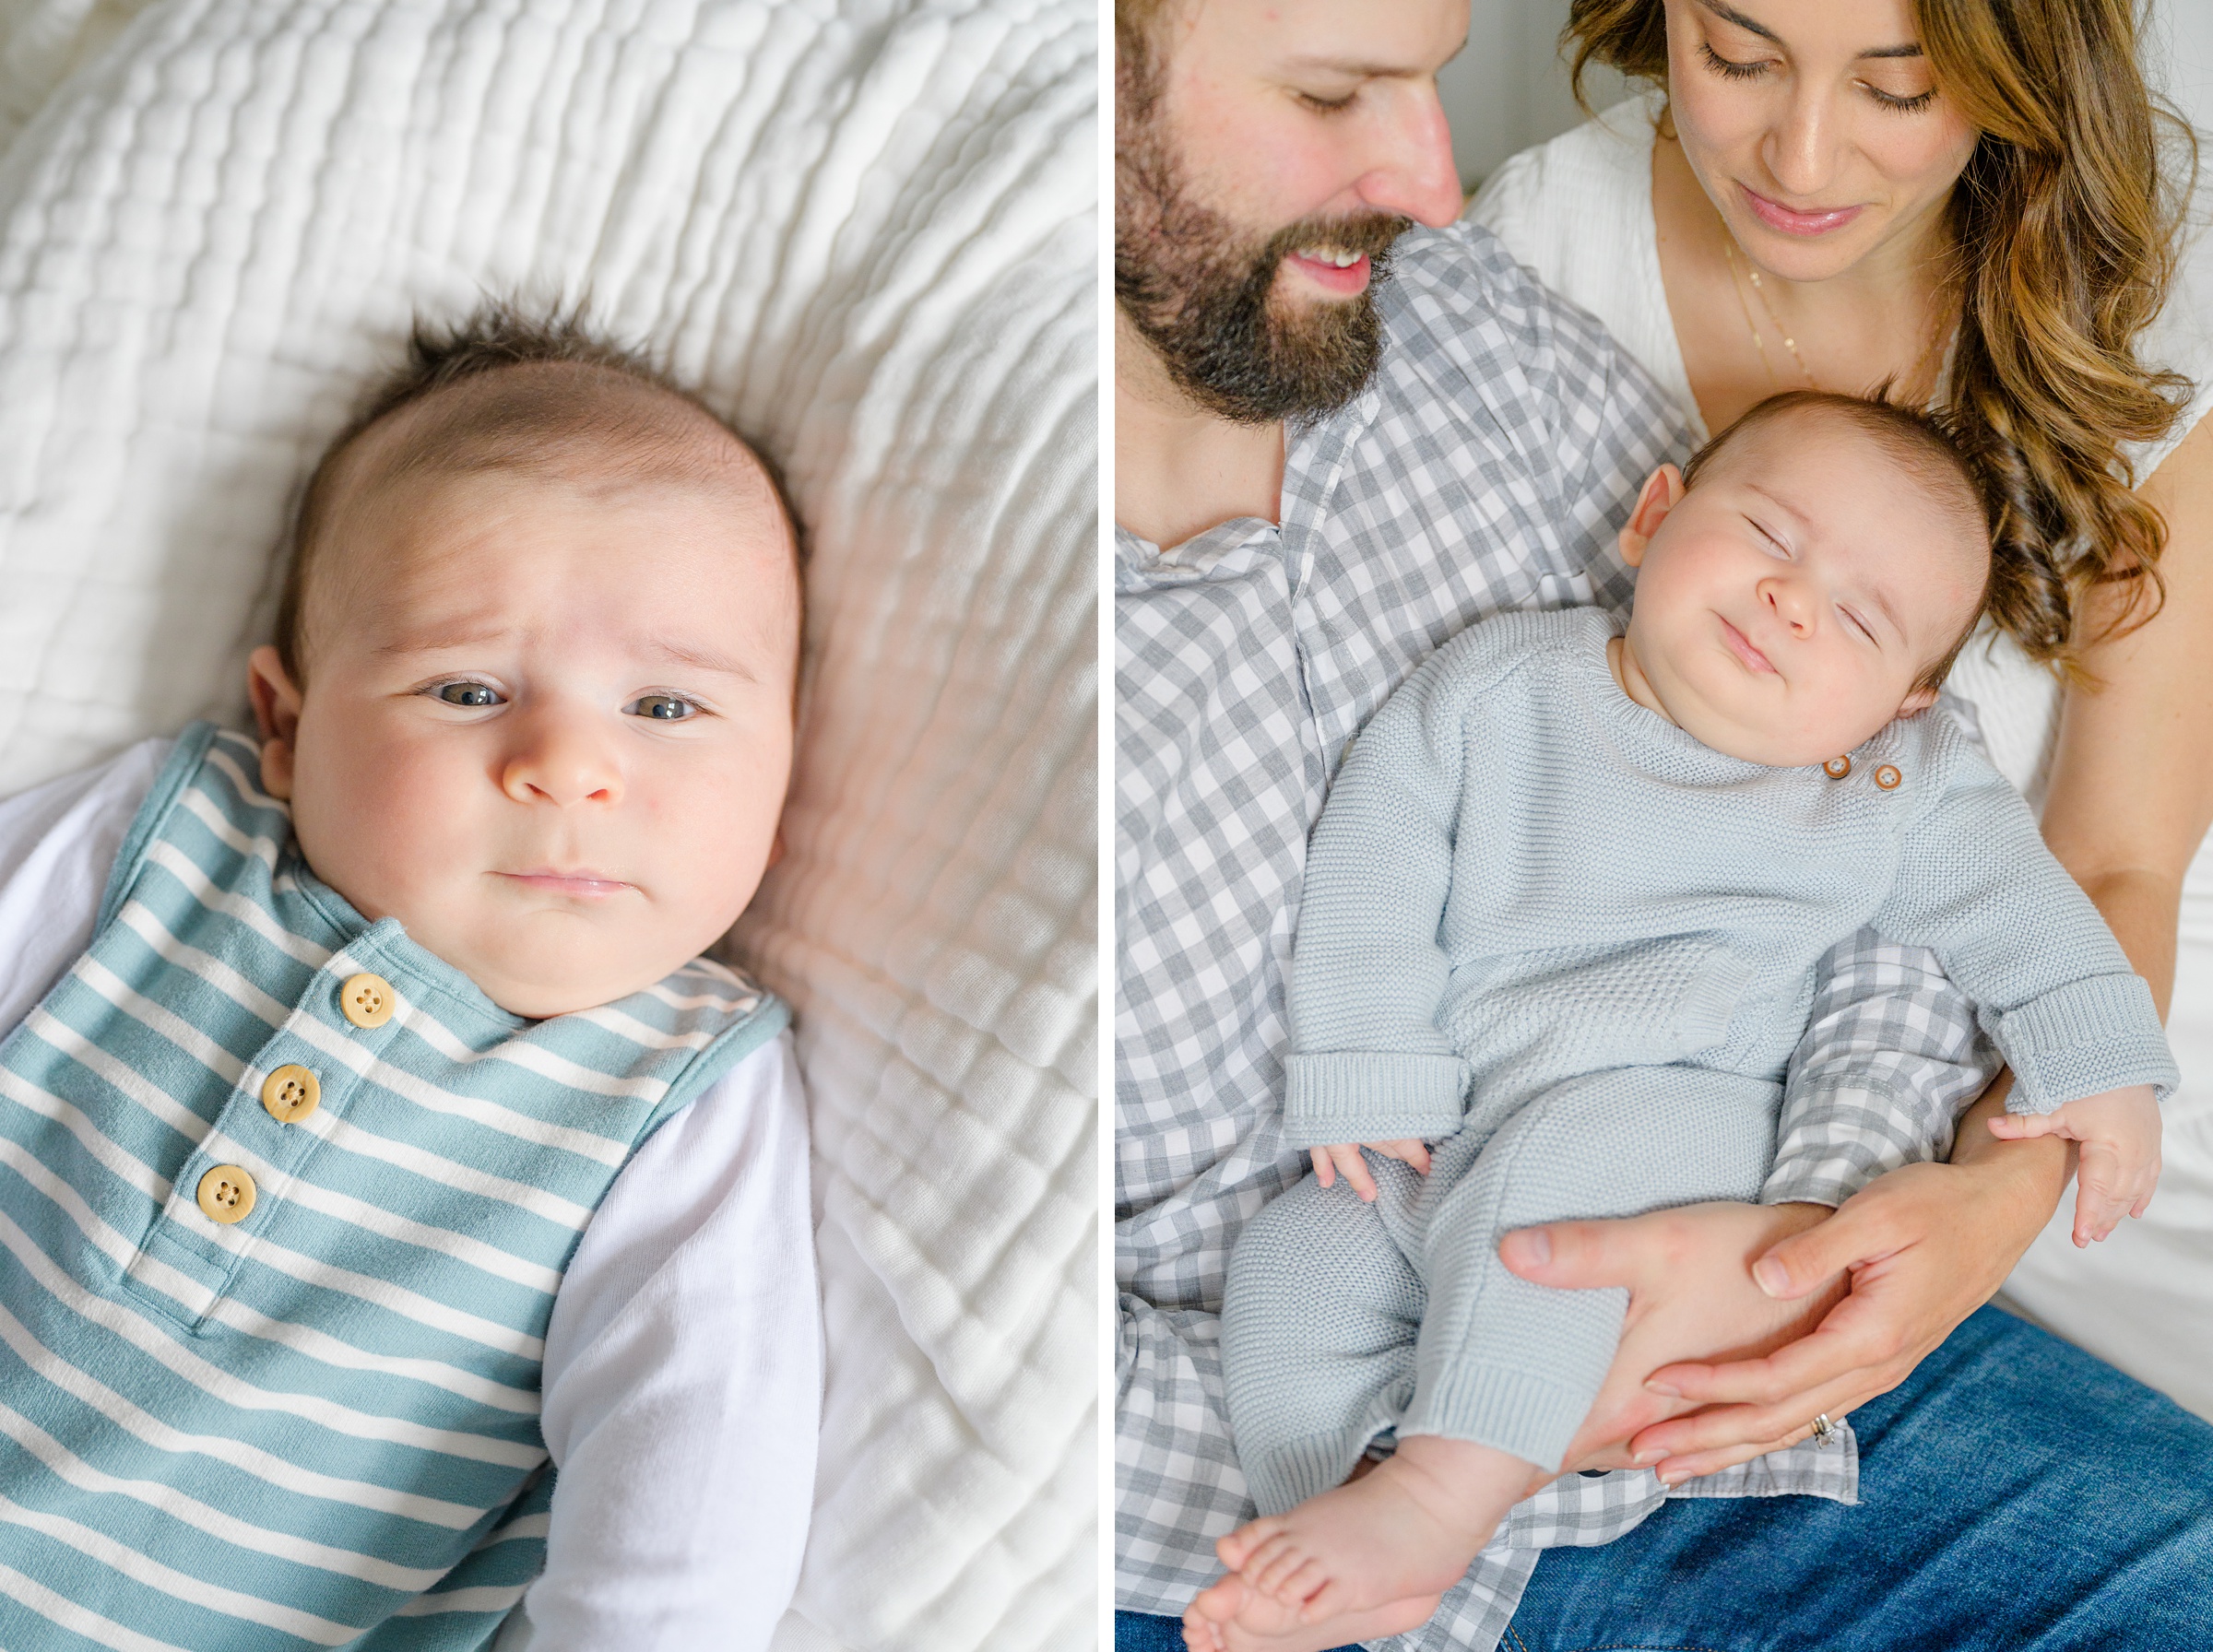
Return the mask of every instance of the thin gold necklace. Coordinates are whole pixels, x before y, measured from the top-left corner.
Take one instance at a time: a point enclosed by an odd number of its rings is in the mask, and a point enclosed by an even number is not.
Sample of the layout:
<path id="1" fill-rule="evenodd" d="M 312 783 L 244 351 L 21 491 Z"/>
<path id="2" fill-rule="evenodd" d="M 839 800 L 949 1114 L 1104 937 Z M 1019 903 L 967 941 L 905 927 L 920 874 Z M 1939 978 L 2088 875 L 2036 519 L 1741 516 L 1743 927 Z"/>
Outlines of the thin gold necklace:
<path id="1" fill-rule="evenodd" d="M 1770 383 L 1780 385 L 1781 379 L 1769 354 L 1761 330 L 1754 320 L 1746 290 L 1747 280 L 1772 328 L 1790 352 L 1808 389 L 1821 388 L 1793 337 L 1783 326 L 1748 255 L 1743 255 L 1733 233 L 1723 218 L 1724 248 L 1742 313 Z M 1917 385 L 1931 361 L 1940 351 L 1947 355 L 1957 332 L 1958 318 L 1940 335 L 1933 334 L 1912 363 L 1906 383 Z M 1932 384 L 1930 399 L 1933 403 L 1943 374 L 1940 365 L 1937 384 Z"/>
<path id="2" fill-rule="evenodd" d="M 1757 269 L 1750 267 L 1748 257 L 1740 266 L 1737 243 L 1724 219 L 1724 250 L 1733 276 L 1733 282 L 1746 324 L 1771 384 L 1780 385 L 1781 378 L 1769 354 L 1762 332 L 1754 319 L 1746 289 L 1746 277 L 1770 324 L 1793 359 L 1809 389 L 1820 388 L 1791 335 L 1781 324 L 1761 284 Z"/>

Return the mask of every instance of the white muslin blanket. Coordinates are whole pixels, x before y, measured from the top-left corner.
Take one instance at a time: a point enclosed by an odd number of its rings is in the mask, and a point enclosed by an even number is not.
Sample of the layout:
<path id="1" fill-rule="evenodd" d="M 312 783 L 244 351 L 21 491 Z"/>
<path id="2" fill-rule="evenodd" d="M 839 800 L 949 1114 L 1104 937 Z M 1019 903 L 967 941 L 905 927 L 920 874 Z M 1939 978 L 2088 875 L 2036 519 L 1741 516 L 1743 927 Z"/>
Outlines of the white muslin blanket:
<path id="1" fill-rule="evenodd" d="M 733 943 L 796 1006 L 813 1119 L 829 1373 L 817 1509 L 800 1591 L 776 1645 L 791 1649 L 1078 1648 L 1095 1636 L 1095 801 L 1096 6 L 1076 0 L 0 0 L 0 796 L 204 716 L 243 716 L 243 657 L 269 626 L 272 558 L 298 481 L 420 313 L 455 319 L 491 294 L 590 299 L 598 321 L 698 386 L 784 466 L 811 548 L 800 755 L 780 865 Z"/>

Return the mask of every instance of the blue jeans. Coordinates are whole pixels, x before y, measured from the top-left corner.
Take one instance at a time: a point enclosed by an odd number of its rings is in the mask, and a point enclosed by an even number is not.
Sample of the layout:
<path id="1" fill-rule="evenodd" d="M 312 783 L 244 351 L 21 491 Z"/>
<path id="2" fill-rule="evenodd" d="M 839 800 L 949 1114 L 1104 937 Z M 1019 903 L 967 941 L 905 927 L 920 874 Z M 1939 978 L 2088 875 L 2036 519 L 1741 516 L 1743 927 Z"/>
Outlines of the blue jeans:
<path id="1" fill-rule="evenodd" d="M 1544 1552 L 1499 1652 L 2205 1652 L 2213 1647 L 2213 1427 L 2087 1354 L 1994 1308 L 1972 1316 L 1898 1388 L 1851 1413 L 1860 1446 L 1860 1503 L 1852 1508 L 1813 1498 L 1676 1500 L 1613 1544 Z M 1154 1652 L 1178 1644 L 1129 1638 L 1118 1613 L 1116 1652 Z M 1140 1620 L 1174 1633 L 1173 1619 Z"/>

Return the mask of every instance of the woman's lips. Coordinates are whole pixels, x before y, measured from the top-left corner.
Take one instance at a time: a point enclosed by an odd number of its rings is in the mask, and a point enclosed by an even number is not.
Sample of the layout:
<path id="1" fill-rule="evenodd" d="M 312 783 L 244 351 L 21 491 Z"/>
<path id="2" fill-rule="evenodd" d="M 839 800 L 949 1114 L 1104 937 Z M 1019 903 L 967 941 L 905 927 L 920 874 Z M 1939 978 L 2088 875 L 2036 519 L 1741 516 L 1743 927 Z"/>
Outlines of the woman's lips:
<path id="1" fill-rule="evenodd" d="M 1764 655 L 1751 643 L 1746 636 L 1723 618 L 1721 622 L 1723 640 L 1728 647 L 1747 668 L 1756 673 L 1777 674 L 1775 668 Z"/>
<path id="2" fill-rule="evenodd" d="M 1371 262 L 1368 254 L 1361 254 L 1352 264 L 1340 266 L 1331 258 L 1308 256 L 1306 253 L 1292 252 L 1285 261 L 1296 267 L 1301 274 L 1327 290 L 1347 296 L 1356 295 L 1367 288 L 1371 276 Z"/>
<path id="3" fill-rule="evenodd" d="M 1766 197 L 1739 183 L 1738 187 L 1753 213 L 1772 229 L 1793 235 L 1814 236 L 1828 232 L 1850 223 L 1864 209 L 1857 205 L 1832 208 L 1793 209 Z"/>
<path id="4" fill-rule="evenodd" d="M 523 872 L 500 872 L 497 876 L 536 891 L 581 898 L 602 898 L 619 893 L 634 886 L 594 870 L 562 871 L 546 868 Z"/>

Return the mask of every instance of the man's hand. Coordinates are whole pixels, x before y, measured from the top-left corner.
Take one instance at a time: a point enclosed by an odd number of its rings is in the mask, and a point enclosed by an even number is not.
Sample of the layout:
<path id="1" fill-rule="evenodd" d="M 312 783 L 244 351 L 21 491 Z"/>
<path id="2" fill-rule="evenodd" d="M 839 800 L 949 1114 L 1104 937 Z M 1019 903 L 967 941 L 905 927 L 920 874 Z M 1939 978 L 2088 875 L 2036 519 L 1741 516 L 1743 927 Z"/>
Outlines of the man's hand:
<path id="1" fill-rule="evenodd" d="M 1828 1216 L 1814 1206 L 1700 1205 L 1622 1221 L 1559 1224 L 1508 1235 L 1501 1258 L 1519 1276 L 1556 1287 L 1627 1286 L 1630 1320 L 1597 1407 L 1572 1448 L 1590 1454 L 1568 1468 L 1616 1466 L 1621 1434 L 1631 1432 L 1625 1460 L 1653 1468 L 1672 1485 L 1806 1438 L 1816 1415 L 1835 1419 L 1897 1385 L 1968 1316 L 1990 1298 L 2050 1215 L 2065 1185 L 2065 1160 L 2057 1142 L 1996 1143 L 1977 1121 L 2001 1109 L 2003 1080 L 1962 1122 L 1957 1162 L 1910 1164 L 1881 1176 Z M 1793 1340 L 1777 1315 L 1817 1320 Z M 1748 1300 L 1740 1279 L 1747 1263 L 1766 1312 Z M 1686 1354 L 1702 1340 L 1704 1363 L 1651 1364 Z M 1629 1393 L 1642 1376 L 1643 1401 Z"/>
<path id="2" fill-rule="evenodd" d="M 2141 1217 L 2149 1204 L 2160 1170 L 2161 1118 L 2151 1085 L 2130 1087 L 2069 1102 L 2047 1114 L 2001 1114 L 1987 1120 L 1992 1136 L 2009 1140 L 2052 1137 L 2078 1143 L 2077 1196 L 2072 1238 L 2077 1248 L 2107 1237 L 2123 1216 Z"/>
<path id="3" fill-rule="evenodd" d="M 1682 1358 L 1738 1358 L 1766 1354 L 1813 1330 L 1826 1310 L 1842 1294 L 1841 1284 L 1801 1301 L 1779 1301 L 1763 1292 L 1751 1277 L 1751 1264 L 1777 1243 L 1830 1217 L 1821 1206 L 1716 1202 L 1658 1211 L 1627 1220 L 1558 1223 L 1510 1233 L 1500 1245 L 1500 1258 L 1512 1272 L 1534 1281 L 1564 1288 L 1626 1287 L 1631 1295 L 1616 1356 L 1591 1411 L 1569 1446 L 1561 1470 L 1664 1465 L 1668 1453 L 1643 1437 L 1654 1425 L 1695 1409 L 1693 1401 L 1646 1386 L 1648 1374 Z"/>
<path id="4" fill-rule="evenodd" d="M 1426 1176 L 1430 1171 L 1430 1159 L 1426 1144 L 1416 1139 L 1357 1144 L 1338 1144 L 1309 1150 L 1318 1184 L 1326 1188 L 1333 1186 L 1340 1171 L 1360 1198 L 1373 1203 L 1379 1191 L 1362 1155 L 1363 1148 L 1406 1163 Z"/>

